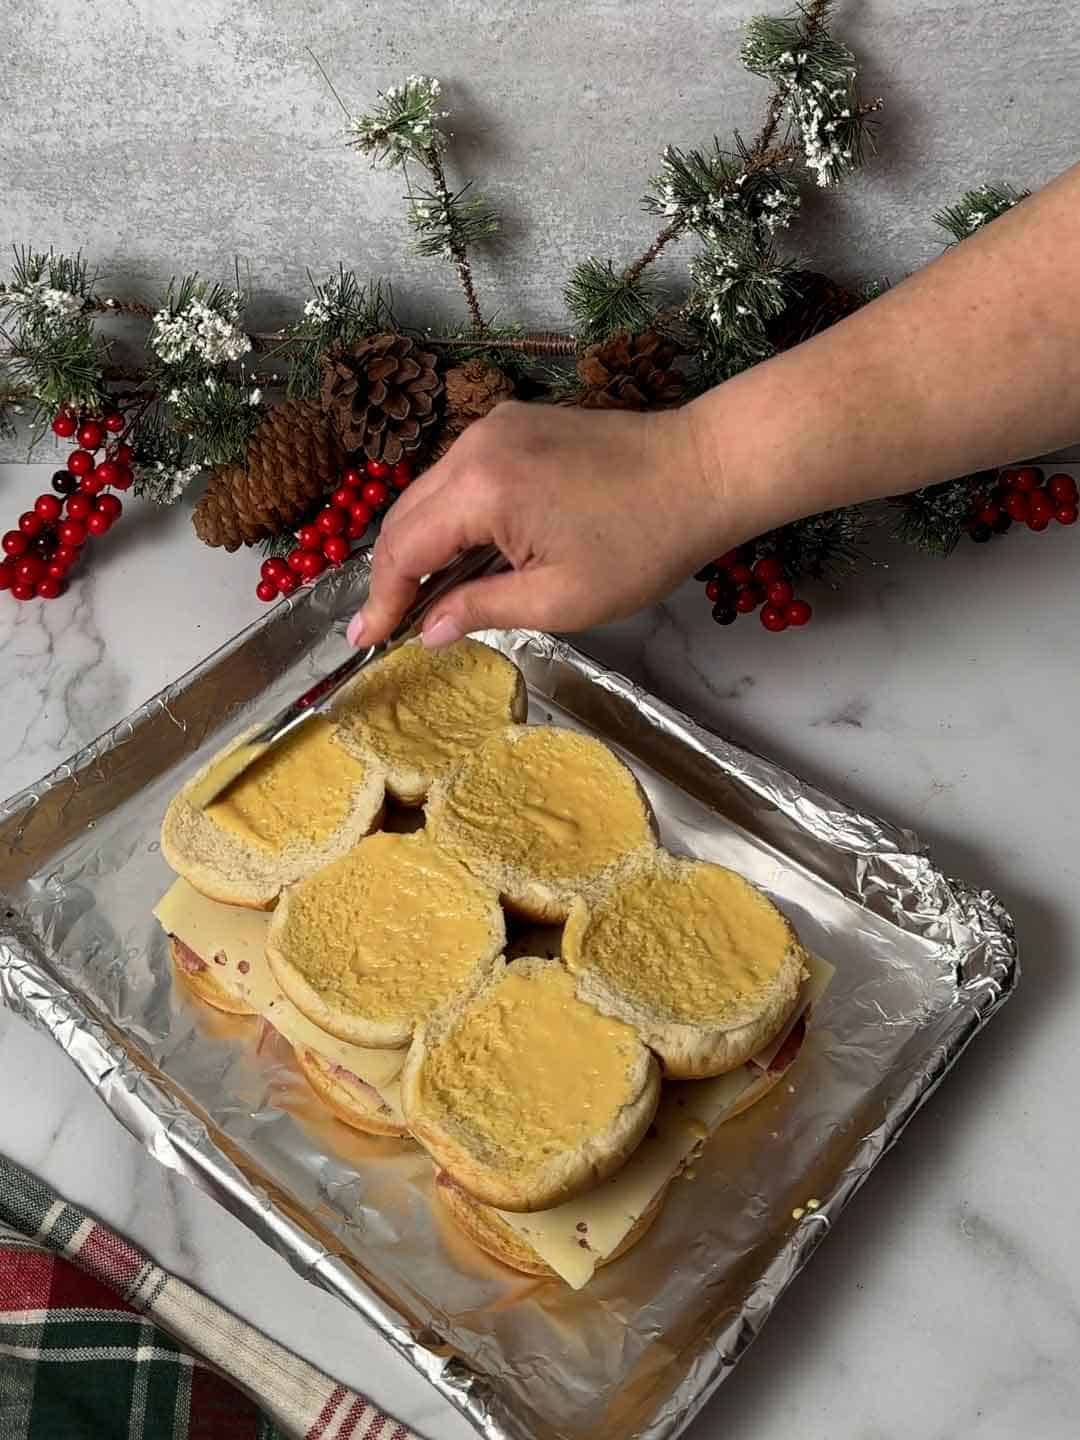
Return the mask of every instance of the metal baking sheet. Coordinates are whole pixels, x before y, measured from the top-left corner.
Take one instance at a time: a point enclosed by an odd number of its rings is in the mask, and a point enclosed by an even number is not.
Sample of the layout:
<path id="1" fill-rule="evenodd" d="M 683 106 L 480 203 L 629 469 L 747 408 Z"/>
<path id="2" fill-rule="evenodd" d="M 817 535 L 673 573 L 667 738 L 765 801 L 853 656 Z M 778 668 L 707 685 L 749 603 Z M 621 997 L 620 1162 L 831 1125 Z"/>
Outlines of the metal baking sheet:
<path id="1" fill-rule="evenodd" d="M 214 1015 L 178 993 L 151 908 L 172 880 L 158 849 L 158 825 L 171 794 L 215 748 L 342 658 L 344 624 L 363 594 L 369 570 L 361 559 L 273 611 L 40 783 L 7 802 L 0 814 L 0 996 L 55 1037 L 111 1109 L 158 1159 L 206 1189 L 308 1277 L 360 1312 L 491 1440 L 669 1440 L 682 1432 L 755 1338 L 780 1296 L 891 1144 L 1017 982 L 1013 927 L 994 896 L 943 877 L 912 835 L 842 806 L 767 761 L 732 745 L 557 639 L 527 632 L 485 637 L 515 659 L 528 679 L 531 719 L 581 727 L 611 742 L 634 769 L 655 806 L 668 847 L 735 867 L 769 893 L 836 973 L 789 1079 L 749 1113 L 719 1129 L 689 1178 L 677 1182 L 647 1239 L 579 1292 L 506 1272 L 456 1234 L 432 1202 L 432 1168 L 419 1151 L 397 1142 L 357 1136 L 327 1116 L 290 1064 L 286 1048 L 257 1022 Z"/>

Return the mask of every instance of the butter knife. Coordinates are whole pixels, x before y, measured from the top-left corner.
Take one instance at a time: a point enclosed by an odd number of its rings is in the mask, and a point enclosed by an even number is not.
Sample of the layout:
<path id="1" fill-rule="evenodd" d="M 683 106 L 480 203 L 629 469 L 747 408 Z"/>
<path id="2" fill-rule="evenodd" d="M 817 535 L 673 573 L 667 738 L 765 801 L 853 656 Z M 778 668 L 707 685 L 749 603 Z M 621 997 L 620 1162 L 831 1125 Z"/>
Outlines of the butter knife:
<path id="1" fill-rule="evenodd" d="M 434 573 L 421 582 L 415 601 L 388 639 L 380 644 L 356 651 L 284 708 L 243 743 L 210 767 L 204 776 L 190 788 L 188 799 L 195 808 L 204 809 L 226 789 L 252 764 L 311 717 L 321 712 L 332 697 L 346 684 L 377 658 L 419 633 L 422 623 L 436 602 L 462 582 L 507 569 L 505 559 L 496 547 L 488 546 L 465 552 L 443 570 Z"/>

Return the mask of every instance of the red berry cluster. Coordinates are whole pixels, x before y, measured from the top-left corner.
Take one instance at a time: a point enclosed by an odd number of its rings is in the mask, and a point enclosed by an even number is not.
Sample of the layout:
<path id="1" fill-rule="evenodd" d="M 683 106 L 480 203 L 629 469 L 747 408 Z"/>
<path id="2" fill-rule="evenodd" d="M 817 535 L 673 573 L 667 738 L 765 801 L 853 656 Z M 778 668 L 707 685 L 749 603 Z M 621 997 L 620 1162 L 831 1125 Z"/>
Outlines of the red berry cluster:
<path id="1" fill-rule="evenodd" d="M 292 594 L 300 584 L 315 580 L 328 565 L 339 566 L 349 557 L 353 543 L 363 538 L 377 514 L 389 505 L 394 490 L 403 490 L 413 478 L 412 466 L 404 459 L 392 467 L 383 462 L 368 460 L 364 472 L 350 468 L 343 473 L 340 486 L 329 497 L 328 504 L 296 532 L 297 545 L 285 558 L 275 557 L 263 562 L 256 592 L 259 599 L 266 602 Z"/>
<path id="2" fill-rule="evenodd" d="M 1067 473 L 1055 473 L 1046 480 L 1040 467 L 1025 466 L 1000 471 L 997 484 L 987 495 L 980 497 L 967 527 L 970 538 L 977 543 L 986 543 L 996 534 L 1005 534 L 1014 522 L 1024 523 L 1031 531 L 1046 531 L 1052 519 L 1063 525 L 1074 525 L 1080 515 L 1076 482 Z"/>
<path id="3" fill-rule="evenodd" d="M 732 624 L 740 614 L 752 613 L 760 608 L 760 622 L 769 631 L 777 633 L 791 626 L 800 627 L 809 623 L 813 611 L 808 603 L 795 597 L 794 588 L 779 557 L 773 553 L 754 560 L 754 546 L 744 546 L 728 552 L 699 571 L 695 578 L 705 583 L 707 597 L 712 603 L 712 617 L 720 625 Z"/>
<path id="4" fill-rule="evenodd" d="M 0 540 L 0 591 L 9 590 L 16 600 L 51 599 L 61 595 L 69 573 L 90 537 L 104 535 L 120 517 L 123 507 L 119 497 L 106 491 L 128 489 L 133 481 L 131 447 L 107 437 L 122 435 L 126 422 L 120 411 L 107 413 L 103 418 L 80 416 L 65 410 L 53 418 L 52 429 L 61 438 L 75 437 L 79 447 L 68 456 L 67 467 L 53 473 L 52 492 L 38 496 L 32 509 L 19 516 L 18 528 L 7 531 Z M 104 448 L 105 454 L 100 461 L 95 458 Z"/>

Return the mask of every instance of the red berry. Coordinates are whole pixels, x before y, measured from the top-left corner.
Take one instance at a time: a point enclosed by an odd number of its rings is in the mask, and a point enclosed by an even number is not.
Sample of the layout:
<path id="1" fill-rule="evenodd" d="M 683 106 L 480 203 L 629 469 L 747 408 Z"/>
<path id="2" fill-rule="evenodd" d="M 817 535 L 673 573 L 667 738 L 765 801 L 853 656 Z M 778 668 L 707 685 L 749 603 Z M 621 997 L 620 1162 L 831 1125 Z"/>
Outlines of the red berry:
<path id="1" fill-rule="evenodd" d="M 32 584 L 20 581 L 16 581 L 11 588 L 11 593 L 16 600 L 23 601 L 28 601 L 34 598 L 35 588 Z"/>
<path id="2" fill-rule="evenodd" d="M 300 550 L 317 551 L 321 549 L 323 534 L 314 524 L 301 526 L 297 533 L 297 540 Z"/>
<path id="3" fill-rule="evenodd" d="M 79 445 L 85 450 L 93 452 L 101 448 L 105 441 L 106 435 L 104 426 L 98 421 L 92 420 L 83 423 L 79 428 L 76 438 Z"/>
<path id="4" fill-rule="evenodd" d="M 52 430 L 59 438 L 68 438 L 75 434 L 78 424 L 76 418 L 68 412 L 59 412 L 52 422 Z"/>
<path id="5" fill-rule="evenodd" d="M 86 528 L 90 535 L 102 536 L 112 527 L 113 521 L 111 517 L 99 510 L 95 510 L 86 520 Z"/>
<path id="6" fill-rule="evenodd" d="M 134 451 L 130 444 L 122 443 L 115 446 L 112 450 L 109 457 L 117 464 L 121 466 L 129 466 L 133 461 L 135 457 Z"/>
<path id="7" fill-rule="evenodd" d="M 730 570 L 739 563 L 737 549 L 731 549 L 713 562 L 719 569 Z"/>
<path id="8" fill-rule="evenodd" d="M 278 583 L 283 576 L 290 573 L 286 560 L 281 556 L 269 558 L 263 562 L 260 568 L 261 578 Z"/>
<path id="9" fill-rule="evenodd" d="M 767 588 L 767 597 L 770 604 L 781 610 L 786 609 L 792 602 L 794 598 L 794 592 L 793 587 L 789 581 L 781 579 L 772 582 Z"/>
<path id="10" fill-rule="evenodd" d="M 1052 497 L 1061 504 L 1075 504 L 1078 497 L 1078 489 L 1075 481 L 1071 475 L 1061 472 L 1051 475 L 1047 483 L 1047 489 Z"/>
<path id="11" fill-rule="evenodd" d="M 15 565 L 13 559 L 7 558 L 0 562 L 0 591 L 9 590 L 15 581 Z"/>
<path id="12" fill-rule="evenodd" d="M 392 484 L 399 490 L 406 488 L 414 478 L 411 464 L 408 460 L 402 459 L 394 465 L 392 472 Z"/>
<path id="13" fill-rule="evenodd" d="M 66 501 L 66 510 L 69 518 L 77 520 L 85 520 L 94 509 L 94 503 L 89 496 L 84 493 L 77 493 L 68 497 Z"/>
<path id="14" fill-rule="evenodd" d="M 116 479 L 112 482 L 114 488 L 118 490 L 125 491 L 131 487 L 134 479 L 134 474 L 130 467 L 126 465 L 120 465 L 118 462 Z"/>
<path id="15" fill-rule="evenodd" d="M 998 473 L 998 483 L 1007 488 L 1013 486 L 1018 472 L 1014 466 L 1001 469 Z"/>
<path id="16" fill-rule="evenodd" d="M 976 523 L 983 524 L 992 527 L 997 524 L 1001 513 L 1000 508 L 995 504 L 989 504 L 982 507 L 978 512 L 976 516 Z"/>
<path id="17" fill-rule="evenodd" d="M 105 482 L 98 478 L 96 472 L 83 478 L 80 484 L 80 490 L 85 494 L 91 496 L 98 496 L 105 487 Z"/>
<path id="18" fill-rule="evenodd" d="M 295 592 L 300 583 L 297 575 L 290 570 L 278 579 L 277 584 L 279 592 L 283 597 L 287 597 Z"/>
<path id="19" fill-rule="evenodd" d="M 760 620 L 764 627 L 771 632 L 780 632 L 786 629 L 788 625 L 787 613 L 767 603 L 760 612 Z"/>
<path id="20" fill-rule="evenodd" d="M 72 566 L 78 558 L 79 552 L 77 548 L 63 543 L 59 545 L 52 558 L 53 562 L 63 564 L 68 567 Z"/>
<path id="21" fill-rule="evenodd" d="M 364 484 L 362 491 L 362 498 L 370 507 L 377 509 L 386 504 L 390 496 L 389 488 L 382 480 L 373 479 Z"/>
<path id="22" fill-rule="evenodd" d="M 104 418 L 103 423 L 106 430 L 111 434 L 117 434 L 122 433 L 125 428 L 125 418 L 121 412 L 115 411 L 107 414 Z"/>
<path id="23" fill-rule="evenodd" d="M 40 533 L 44 523 L 41 517 L 33 510 L 20 515 L 18 523 L 20 531 L 28 537 L 33 537 Z"/>
<path id="24" fill-rule="evenodd" d="M 70 567 L 66 564 L 58 561 L 55 557 L 47 564 L 46 571 L 47 575 L 54 579 L 61 580 L 65 578 Z"/>
<path id="25" fill-rule="evenodd" d="M 1037 517 L 1033 515 L 1027 520 L 1028 528 L 1033 531 L 1040 532 L 1044 531 L 1048 528 L 1049 522 L 1048 517 L 1042 516 Z"/>
<path id="26" fill-rule="evenodd" d="M 1011 519 L 1018 521 L 1026 521 L 1029 513 L 1029 503 L 1027 495 L 1017 490 L 1012 490 L 1006 496 L 1004 502 L 1004 509 Z"/>
<path id="27" fill-rule="evenodd" d="M 796 599 L 789 604 L 786 611 L 786 617 L 790 626 L 805 626 L 812 618 L 812 607 L 805 601 Z"/>
<path id="28" fill-rule="evenodd" d="M 287 554 L 286 558 L 290 571 L 298 574 L 302 573 L 302 562 L 301 557 L 307 552 L 298 547 Z"/>
<path id="29" fill-rule="evenodd" d="M 350 552 L 350 547 L 347 539 L 342 535 L 330 535 L 324 540 L 322 552 L 328 562 L 334 565 L 339 565 L 347 559 Z"/>
<path id="30" fill-rule="evenodd" d="M 355 525 L 362 525 L 364 530 L 370 525 L 374 517 L 371 507 L 362 500 L 358 500 L 350 506 L 350 520 Z"/>
<path id="31" fill-rule="evenodd" d="M 390 466 L 383 461 L 375 460 L 368 460 L 365 467 L 367 475 L 373 479 L 384 479 L 390 472 Z"/>
<path id="32" fill-rule="evenodd" d="M 754 563 L 753 570 L 754 575 L 762 584 L 767 585 L 784 578 L 784 571 L 782 563 L 776 555 L 762 557 Z"/>
<path id="33" fill-rule="evenodd" d="M 259 599 L 264 602 L 269 602 L 277 598 L 279 592 L 277 584 L 273 581 L 264 578 L 259 581 L 256 587 L 256 594 Z"/>
<path id="34" fill-rule="evenodd" d="M 5 533 L 0 543 L 1 547 L 7 556 L 16 557 L 23 556 L 29 547 L 29 537 L 20 530 L 12 530 Z"/>
<path id="35" fill-rule="evenodd" d="M 368 528 L 368 521 L 358 522 L 350 517 L 345 534 L 350 541 L 361 540 L 366 533 Z"/>
<path id="36" fill-rule="evenodd" d="M 1011 482 L 1014 488 L 1022 493 L 1030 493 L 1040 484 L 1043 478 L 1043 472 L 1036 467 L 1026 466 L 1016 470 Z"/>
<path id="37" fill-rule="evenodd" d="M 43 599 L 52 599 L 60 596 L 64 588 L 62 579 L 50 575 L 46 575 L 36 583 L 36 595 Z"/>
<path id="38" fill-rule="evenodd" d="M 750 584 L 753 578 L 753 573 L 747 565 L 740 563 L 736 563 L 729 569 L 730 580 L 738 587 L 742 587 Z"/>
<path id="39" fill-rule="evenodd" d="M 304 579 L 309 580 L 316 578 L 325 568 L 325 559 L 321 551 L 306 550 L 302 552 L 300 572 Z"/>
<path id="40" fill-rule="evenodd" d="M 363 482 L 363 472 L 351 466 L 344 471 L 341 478 L 343 486 L 354 489 L 359 489 Z"/>
<path id="41" fill-rule="evenodd" d="M 93 455 L 85 449 L 79 449 L 72 452 L 68 458 L 66 466 L 69 472 L 77 476 L 82 477 L 90 474 L 94 467 Z"/>
<path id="42" fill-rule="evenodd" d="M 115 522 L 122 514 L 123 506 L 119 498 L 111 494 L 103 494 L 97 501 L 97 511 L 108 516 L 111 522 Z"/>
<path id="43" fill-rule="evenodd" d="M 16 580 L 31 585 L 35 584 L 46 575 L 46 563 L 36 556 L 26 555 L 17 561 L 15 567 Z"/>
<path id="44" fill-rule="evenodd" d="M 1058 522 L 1063 525 L 1071 525 L 1076 523 L 1078 518 L 1078 507 L 1074 504 L 1067 504 L 1059 506 L 1055 513 L 1055 517 Z"/>
<path id="45" fill-rule="evenodd" d="M 120 466 L 111 460 L 105 460 L 97 465 L 94 472 L 95 478 L 105 487 L 114 485 L 120 473 Z"/>
<path id="46" fill-rule="evenodd" d="M 753 612 L 757 608 L 758 600 L 754 587 L 744 587 L 738 594 L 735 602 L 737 611 L 744 614 Z"/>
<path id="47" fill-rule="evenodd" d="M 356 491 L 347 485 L 343 485 L 334 491 L 330 498 L 330 505 L 338 510 L 349 511 L 352 505 L 358 498 Z"/>
<path id="48" fill-rule="evenodd" d="M 319 512 L 315 521 L 316 526 L 323 536 L 330 536 L 337 535 L 343 532 L 347 523 L 346 515 L 341 509 L 333 508 L 326 508 Z"/>
<path id="49" fill-rule="evenodd" d="M 74 519 L 69 519 L 60 524 L 58 528 L 58 535 L 62 546 L 71 547 L 77 549 L 85 543 L 87 536 L 87 529 L 81 521 Z"/>
<path id="50" fill-rule="evenodd" d="M 36 499 L 34 509 L 43 521 L 53 522 L 60 518 L 62 510 L 62 502 L 58 496 L 51 494 L 43 494 Z"/>
<path id="51" fill-rule="evenodd" d="M 713 604 L 718 600 L 720 593 L 720 585 L 717 579 L 714 578 L 706 584 L 705 591 L 707 599 Z"/>
<path id="52" fill-rule="evenodd" d="M 1056 508 L 1050 497 L 1043 490 L 1037 490 L 1031 493 L 1029 505 L 1030 519 L 1049 519 L 1053 514 Z"/>

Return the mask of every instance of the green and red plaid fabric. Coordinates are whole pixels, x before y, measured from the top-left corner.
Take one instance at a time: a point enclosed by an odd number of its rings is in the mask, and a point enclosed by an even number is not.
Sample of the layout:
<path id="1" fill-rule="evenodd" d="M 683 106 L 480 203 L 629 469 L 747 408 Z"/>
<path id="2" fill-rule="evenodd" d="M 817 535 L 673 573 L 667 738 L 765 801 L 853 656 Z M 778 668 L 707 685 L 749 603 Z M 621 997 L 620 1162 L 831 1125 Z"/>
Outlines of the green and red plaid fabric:
<path id="1" fill-rule="evenodd" d="M 417 1440 L 409 1430 L 151 1262 L 142 1252 L 62 1199 L 15 1164 L 0 1155 L 0 1440 L 243 1440 Z"/>

